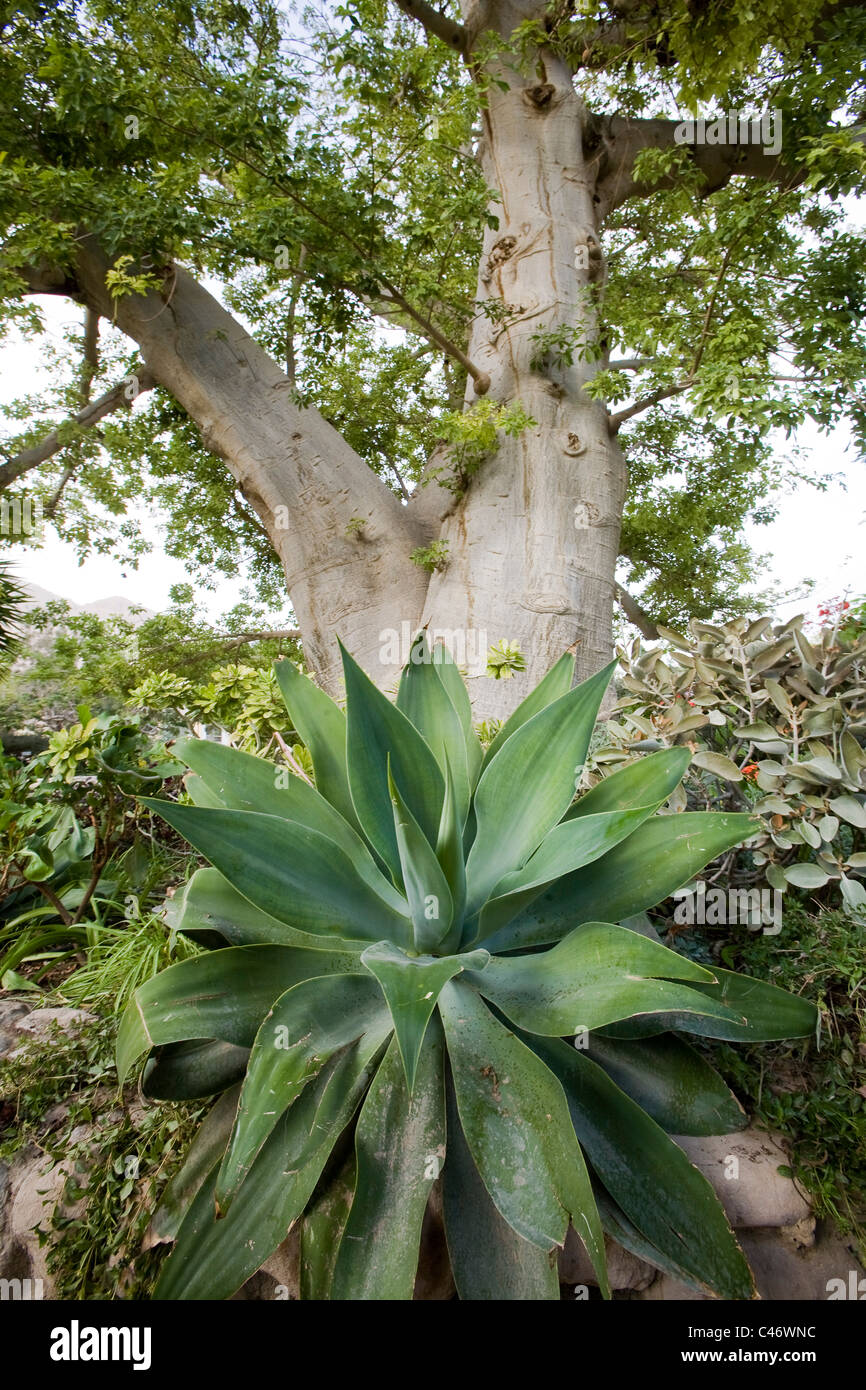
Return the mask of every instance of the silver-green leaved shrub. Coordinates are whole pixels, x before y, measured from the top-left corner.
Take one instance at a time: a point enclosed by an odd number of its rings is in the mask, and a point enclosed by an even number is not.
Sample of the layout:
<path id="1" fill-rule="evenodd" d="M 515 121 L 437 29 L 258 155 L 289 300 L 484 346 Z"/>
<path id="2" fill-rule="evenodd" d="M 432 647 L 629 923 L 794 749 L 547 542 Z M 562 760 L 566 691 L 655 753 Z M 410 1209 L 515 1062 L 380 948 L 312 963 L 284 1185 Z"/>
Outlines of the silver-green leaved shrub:
<path id="1" fill-rule="evenodd" d="M 662 644 L 650 646 L 639 641 L 618 650 L 625 689 L 606 728 L 607 742 L 597 750 L 597 773 L 608 773 L 649 749 L 680 746 L 693 753 L 689 772 L 670 809 L 712 805 L 754 812 L 761 818 L 743 881 L 764 882 L 783 893 L 792 888 L 841 896 L 848 909 L 866 908 L 866 890 L 860 880 L 866 869 L 866 635 L 860 627 L 845 629 L 838 621 L 826 624 L 810 639 L 804 631 L 802 615 L 780 625 L 767 616 L 750 621 L 741 617 L 719 626 L 694 620 L 687 635 L 661 628 Z"/>
<path id="2" fill-rule="evenodd" d="M 175 904 L 175 925 L 212 948 L 143 984 L 122 1020 L 117 1049 L 121 1078 L 146 1052 L 145 1091 L 169 1099 L 219 1095 L 153 1220 L 152 1239 L 173 1242 L 156 1291 L 163 1300 L 228 1298 L 295 1227 L 300 1227 L 302 1298 L 403 1301 L 413 1296 L 422 1224 L 434 1184 L 439 1182 L 450 1260 L 461 1300 L 558 1299 L 555 1253 L 573 1222 L 607 1295 L 604 1233 L 693 1286 L 733 1300 L 753 1297 L 753 1278 L 712 1189 L 669 1135 L 725 1133 L 744 1123 L 742 1108 L 684 1034 L 738 1041 L 810 1035 L 816 1023 L 813 1006 L 768 985 L 685 959 L 626 924 L 755 828 L 747 814 L 656 815 L 686 771 L 689 750 L 666 749 L 621 770 L 575 802 L 575 771 L 583 765 L 611 666 L 573 689 L 573 658 L 561 659 L 483 750 L 473 731 L 467 690 L 444 648 L 429 652 L 420 638 L 392 704 L 344 651 L 346 713 L 289 663 L 277 668 L 291 723 L 310 752 L 316 787 L 256 756 L 204 740 L 179 744 L 195 805 L 148 802 L 208 860 Z"/>

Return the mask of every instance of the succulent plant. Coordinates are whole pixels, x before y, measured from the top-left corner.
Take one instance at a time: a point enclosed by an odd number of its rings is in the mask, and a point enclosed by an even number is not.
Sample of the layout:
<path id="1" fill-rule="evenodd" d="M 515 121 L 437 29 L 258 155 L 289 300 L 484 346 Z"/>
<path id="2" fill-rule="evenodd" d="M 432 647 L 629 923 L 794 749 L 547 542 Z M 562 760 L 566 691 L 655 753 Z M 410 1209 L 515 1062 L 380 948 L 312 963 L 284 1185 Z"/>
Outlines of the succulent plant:
<path id="1" fill-rule="evenodd" d="M 460 1299 L 557 1299 L 556 1253 L 573 1223 L 607 1295 L 604 1233 L 697 1288 L 738 1300 L 754 1296 L 752 1276 L 711 1187 L 669 1135 L 728 1132 L 745 1122 L 737 1100 L 683 1033 L 735 1041 L 810 1035 L 817 1021 L 812 1006 L 770 985 L 689 961 L 647 936 L 639 916 L 719 853 L 755 831 L 747 814 L 656 815 L 686 771 L 688 749 L 663 750 L 617 772 L 576 801 L 575 788 L 612 666 L 573 688 L 574 658 L 562 658 L 483 749 L 474 731 L 467 691 L 447 651 L 419 639 L 392 704 L 345 651 L 346 713 L 287 661 L 276 668 L 292 723 L 310 753 L 316 787 L 263 759 L 205 740 L 177 744 L 194 804 L 148 802 L 208 860 L 173 902 L 173 923 L 209 949 L 143 984 L 122 1019 L 117 1046 L 121 1078 L 148 1052 L 144 1091 L 170 1100 L 220 1094 L 153 1219 L 151 1240 L 174 1242 L 156 1291 L 164 1299 L 226 1298 L 257 1270 L 292 1228 L 300 1227 L 302 1298 L 355 1300 L 412 1298 L 424 1215 L 436 1186 Z"/>
<path id="2" fill-rule="evenodd" d="M 866 908 L 866 891 L 858 877 L 866 872 L 866 635 L 857 627 L 842 631 L 841 611 L 810 640 L 803 631 L 803 615 L 776 625 L 768 615 L 751 621 L 741 618 L 719 625 L 693 620 L 689 635 L 660 628 L 663 645 L 649 648 L 639 641 L 619 650 L 625 690 L 607 727 L 608 744 L 598 750 L 598 771 L 611 771 L 645 749 L 686 746 L 693 753 L 689 776 L 677 795 L 676 807 L 713 803 L 753 811 L 763 818 L 752 848 L 750 880 L 763 880 L 783 894 L 790 887 L 815 891 L 835 882 L 848 909 Z"/>

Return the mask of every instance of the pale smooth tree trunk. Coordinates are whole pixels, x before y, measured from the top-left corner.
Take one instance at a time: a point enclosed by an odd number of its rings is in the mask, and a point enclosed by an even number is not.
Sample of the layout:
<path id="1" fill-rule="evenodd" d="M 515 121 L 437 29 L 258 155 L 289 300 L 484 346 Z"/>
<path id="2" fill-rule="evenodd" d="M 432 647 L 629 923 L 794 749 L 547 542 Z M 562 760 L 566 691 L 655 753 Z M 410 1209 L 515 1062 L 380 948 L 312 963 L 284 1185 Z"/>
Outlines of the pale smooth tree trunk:
<path id="1" fill-rule="evenodd" d="M 433 629 L 481 631 L 492 644 L 504 639 L 517 643 L 526 660 L 526 672 L 509 680 L 471 679 L 477 705 L 489 715 L 504 716 L 566 649 L 575 645 L 578 676 L 589 676 L 610 659 L 612 612 L 626 474 L 623 454 L 609 430 L 607 412 L 582 390 L 598 365 L 592 355 L 580 357 L 580 343 L 595 347 L 597 331 L 590 295 L 603 274 L 593 175 L 587 168 L 583 150 L 584 110 L 574 91 L 570 70 L 549 55 L 539 54 L 539 75 L 524 79 L 509 66 L 493 64 L 480 154 L 486 181 L 500 196 L 490 207 L 500 225 L 486 234 L 479 270 L 477 300 L 499 300 L 506 316 L 478 314 L 467 356 L 490 377 L 489 397 L 503 404 L 518 400 L 537 423 L 517 438 L 506 437 L 453 510 L 440 506 L 441 536 L 448 542 L 448 567 L 432 576 L 423 616 Z M 479 14 L 475 4 L 464 5 L 466 24 L 495 24 L 505 38 L 537 5 L 502 3 Z M 540 361 L 538 335 L 563 327 L 580 331 L 572 363 Z M 470 378 L 466 403 L 469 408 L 478 398 Z"/>

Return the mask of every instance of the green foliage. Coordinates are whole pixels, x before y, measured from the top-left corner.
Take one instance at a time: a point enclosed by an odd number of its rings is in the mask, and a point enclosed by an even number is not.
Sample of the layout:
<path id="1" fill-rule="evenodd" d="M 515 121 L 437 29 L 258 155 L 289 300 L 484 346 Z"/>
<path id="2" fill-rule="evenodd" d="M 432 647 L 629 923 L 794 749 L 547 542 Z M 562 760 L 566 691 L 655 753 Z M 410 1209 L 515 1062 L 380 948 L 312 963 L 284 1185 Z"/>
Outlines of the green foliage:
<path id="1" fill-rule="evenodd" d="M 430 475 L 442 486 L 461 498 L 484 461 L 498 449 L 500 432 L 516 438 L 537 424 L 517 400 L 501 406 L 490 399 L 481 399 L 465 410 L 449 412 L 440 417 L 438 428 L 440 436 L 450 447 L 448 451 L 449 465 L 435 468 Z"/>
<path id="2" fill-rule="evenodd" d="M 0 663 L 4 663 L 15 653 L 20 637 L 21 627 L 24 619 L 26 596 L 23 590 L 15 581 L 12 569 L 8 563 L 0 561 Z"/>
<path id="3" fill-rule="evenodd" d="M 428 546 L 415 548 L 410 554 L 411 561 L 429 573 L 443 570 L 447 567 L 449 546 L 446 540 L 435 540 Z"/>
<path id="4" fill-rule="evenodd" d="M 486 674 L 496 679 L 509 679 L 517 672 L 525 669 L 525 659 L 517 643 L 507 641 L 503 638 L 499 643 L 489 648 L 487 656 L 487 665 Z"/>
<path id="5" fill-rule="evenodd" d="M 826 910 L 813 917 L 793 902 L 786 905 L 784 941 L 768 936 L 738 933 L 722 952 L 724 961 L 810 1000 L 818 1007 L 821 1017 L 821 1047 L 808 1052 L 799 1044 L 775 1043 L 765 1047 L 719 1048 L 713 1057 L 720 1071 L 766 1127 L 785 1133 L 791 1145 L 794 1174 L 810 1193 L 817 1216 L 830 1216 L 844 1231 L 852 1231 L 866 1254 L 866 1097 L 863 1084 L 863 1064 L 866 1053 L 866 996 L 864 990 L 862 931 L 844 912 Z"/>
<path id="6" fill-rule="evenodd" d="M 750 842 L 749 864 L 741 869 L 746 882 L 765 880 L 778 891 L 802 890 L 826 900 L 838 890 L 847 908 L 856 912 L 866 907 L 866 892 L 860 880 L 866 869 L 866 687 L 866 634 L 854 624 L 845 625 L 846 608 L 823 608 L 824 624 L 811 640 L 804 633 L 802 616 L 776 626 L 770 617 L 737 620 L 721 625 L 693 621 L 687 635 L 661 628 L 662 645 L 649 646 L 638 640 L 619 652 L 625 690 L 607 727 L 608 743 L 596 753 L 598 771 L 605 774 L 624 765 L 641 751 L 682 745 L 692 752 L 691 769 L 670 808 L 714 806 L 749 810 L 762 818 L 762 830 Z"/>
<path id="7" fill-rule="evenodd" d="M 745 1117 L 717 1074 L 683 1040 L 682 1033 L 733 1040 L 811 1036 L 817 1019 L 813 1006 L 757 981 L 691 962 L 635 929 L 634 918 L 755 828 L 748 815 L 653 815 L 672 796 L 688 761 L 682 749 L 667 750 L 611 776 L 575 803 L 575 773 L 584 763 L 610 668 L 573 689 L 573 657 L 564 657 L 483 749 L 472 729 L 468 695 L 443 647 L 431 655 L 421 634 L 426 660 L 407 664 L 393 706 L 344 651 L 346 715 L 286 662 L 278 673 L 291 718 L 303 731 L 319 789 L 228 746 L 188 741 L 176 750 L 190 764 L 193 806 L 149 798 L 147 803 L 210 861 L 172 902 L 172 925 L 207 949 L 139 987 L 119 1026 L 117 1057 L 121 1080 L 149 1053 L 145 1093 L 189 1100 L 224 1092 L 153 1223 L 175 1247 L 161 1273 L 156 1296 L 171 1299 L 227 1298 L 252 1274 L 295 1222 L 300 1222 L 304 1298 L 411 1299 L 425 1208 L 440 1171 L 451 1262 L 461 1299 L 559 1297 L 550 1257 L 573 1221 L 607 1294 L 603 1230 L 631 1225 L 657 1265 L 730 1299 L 752 1297 L 751 1275 L 713 1192 L 668 1134 L 727 1132 Z"/>
<path id="8" fill-rule="evenodd" d="M 200 1105 L 121 1104 L 115 1096 L 113 1063 L 109 1031 L 101 1020 L 87 1024 L 75 1037 L 59 1032 L 43 1040 L 30 1040 L 19 1057 L 0 1061 L 0 1158 L 7 1161 L 28 1144 L 36 1143 L 49 1160 L 63 1164 L 69 1176 L 55 1210 L 47 1208 L 40 1226 L 46 1248 L 46 1261 L 60 1298 L 73 1300 L 149 1298 L 158 1268 L 158 1253 L 141 1248 L 155 1195 L 163 1192 L 204 1113 Z M 48 997 L 46 1004 L 64 1003 L 62 998 Z"/>
<path id="9" fill-rule="evenodd" d="M 82 699 L 97 711 L 119 712 L 137 702 L 159 709 L 172 707 L 172 692 L 180 703 L 181 694 L 214 685 L 211 701 L 218 701 L 216 687 L 228 690 L 235 670 L 240 700 L 261 686 L 261 701 L 269 683 L 271 663 L 282 654 L 298 655 L 300 648 L 296 639 L 256 637 L 270 627 L 259 606 L 243 602 L 222 618 L 218 631 L 196 608 L 189 585 L 173 588 L 174 601 L 167 611 L 146 617 L 135 611 L 128 617 L 73 613 L 65 603 L 54 601 L 27 613 L 31 651 L 0 684 L 0 723 L 5 727 L 51 728 L 70 720 Z M 138 700 L 132 693 L 140 689 L 153 692 L 153 700 Z M 242 652 L 243 664 L 235 666 L 233 658 Z M 253 673 L 262 672 L 261 683 Z"/>
<path id="10" fill-rule="evenodd" d="M 57 965 L 110 916 L 124 916 L 123 891 L 154 888 L 149 856 L 132 847 L 143 815 L 134 795 L 145 789 L 157 791 L 166 779 L 181 773 L 182 767 L 132 719 L 104 714 L 94 717 L 82 706 L 79 723 L 50 736 L 48 750 L 23 765 L 11 758 L 0 759 L 0 858 L 4 864 L 0 881 L 0 979 L 14 986 L 20 965 L 34 961 L 33 983 Z"/>

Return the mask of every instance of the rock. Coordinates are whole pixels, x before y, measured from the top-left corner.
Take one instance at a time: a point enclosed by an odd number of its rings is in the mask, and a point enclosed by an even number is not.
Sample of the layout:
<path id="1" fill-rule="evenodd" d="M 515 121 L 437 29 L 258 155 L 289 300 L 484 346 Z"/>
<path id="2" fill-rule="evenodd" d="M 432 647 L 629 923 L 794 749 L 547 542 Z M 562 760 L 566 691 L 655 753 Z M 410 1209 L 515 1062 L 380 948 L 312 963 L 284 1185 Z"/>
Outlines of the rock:
<path id="1" fill-rule="evenodd" d="M 790 1231 L 778 1228 L 748 1229 L 738 1232 L 738 1239 L 754 1274 L 759 1296 L 766 1301 L 831 1301 L 856 1297 L 866 1300 L 866 1279 L 863 1268 L 855 1256 L 853 1244 L 843 1239 L 825 1222 L 820 1222 L 813 1245 L 805 1247 L 797 1244 Z M 655 1282 L 647 1288 L 631 1294 L 634 1299 L 652 1301 L 714 1301 L 709 1296 L 700 1294 L 668 1275 L 660 1273 Z"/>
<path id="2" fill-rule="evenodd" d="M 6 1057 L 21 1041 L 16 1025 L 30 1012 L 30 1005 L 17 998 L 0 998 L 0 1059 Z"/>
<path id="3" fill-rule="evenodd" d="M 789 1160 L 777 1137 L 751 1127 L 735 1134 L 702 1137 L 672 1136 L 712 1185 L 735 1229 L 793 1226 L 811 1216 L 809 1203 L 792 1180 L 778 1172 L 779 1167 L 787 1165 Z"/>
<path id="4" fill-rule="evenodd" d="M 52 1212 L 60 1206 L 65 1216 L 75 1217 L 83 1213 L 84 1199 L 72 1205 L 63 1202 L 64 1187 L 72 1170 L 64 1163 L 54 1163 L 33 1146 L 22 1151 L 7 1169 L 4 1198 L 0 1212 L 0 1277 L 41 1280 L 41 1297 L 48 1299 L 56 1297 L 54 1282 L 47 1269 L 47 1246 L 40 1244 L 36 1228 L 46 1228 Z"/>
<path id="5" fill-rule="evenodd" d="M 605 1242 L 609 1280 L 613 1291 L 646 1289 L 655 1279 L 658 1272 L 654 1267 L 630 1253 L 610 1237 L 606 1237 Z M 582 1243 L 573 1228 L 569 1226 L 565 1245 L 559 1256 L 559 1278 L 561 1283 L 568 1285 L 588 1285 L 597 1286 L 598 1281 L 589 1258 Z"/>
<path id="6" fill-rule="evenodd" d="M 56 1028 L 66 1034 L 77 1034 L 86 1024 L 95 1020 L 95 1016 L 84 1010 L 66 1006 L 54 1008 L 33 1009 L 15 1023 L 15 1027 L 19 1035 L 24 1034 L 26 1039 L 41 1041 L 50 1040 Z"/>

